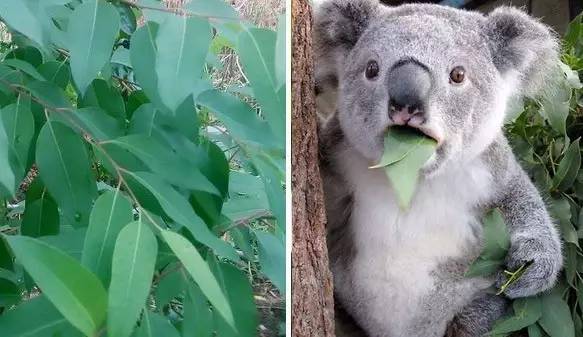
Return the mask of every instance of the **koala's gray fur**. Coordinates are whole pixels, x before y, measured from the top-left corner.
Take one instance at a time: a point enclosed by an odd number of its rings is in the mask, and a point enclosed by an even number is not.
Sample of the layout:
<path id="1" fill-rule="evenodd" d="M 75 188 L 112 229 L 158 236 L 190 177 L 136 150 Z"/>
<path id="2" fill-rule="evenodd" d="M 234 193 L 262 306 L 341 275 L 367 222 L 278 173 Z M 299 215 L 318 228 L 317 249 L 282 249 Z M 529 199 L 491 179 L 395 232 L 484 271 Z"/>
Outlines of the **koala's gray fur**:
<path id="1" fill-rule="evenodd" d="M 549 28 L 517 9 L 502 6 L 488 15 L 434 5 L 420 4 L 386 7 L 373 0 L 328 0 L 315 9 L 314 38 L 318 110 L 334 111 L 320 127 L 320 157 L 329 227 L 328 240 L 330 263 L 334 278 L 336 303 L 346 313 L 338 316 L 338 336 L 405 337 L 478 337 L 486 333 L 507 308 L 507 298 L 530 296 L 553 287 L 562 265 L 561 245 L 558 233 L 538 192 L 517 162 L 501 130 L 508 98 L 513 95 L 534 96 L 552 85 L 558 62 L 557 42 Z M 402 63 L 421 67 L 430 75 L 431 88 L 423 103 L 422 123 L 417 127 L 438 140 L 437 151 L 424 167 L 410 208 L 406 211 L 399 208 L 384 172 L 367 168 L 382 157 L 384 132 L 395 122 L 389 115 L 391 76 Z M 511 247 L 506 260 L 507 269 L 515 269 L 526 262 L 532 262 L 526 273 L 501 296 L 491 295 L 487 289 L 504 281 L 503 276 L 467 278 L 464 274 L 470 263 L 480 254 L 482 235 L 481 220 L 485 212 L 497 206 L 503 213 L 511 235 Z M 467 73 L 461 85 L 449 80 L 450 70 L 462 65 Z M 363 75 L 370 60 L 378 62 L 379 75 L 371 80 Z"/>

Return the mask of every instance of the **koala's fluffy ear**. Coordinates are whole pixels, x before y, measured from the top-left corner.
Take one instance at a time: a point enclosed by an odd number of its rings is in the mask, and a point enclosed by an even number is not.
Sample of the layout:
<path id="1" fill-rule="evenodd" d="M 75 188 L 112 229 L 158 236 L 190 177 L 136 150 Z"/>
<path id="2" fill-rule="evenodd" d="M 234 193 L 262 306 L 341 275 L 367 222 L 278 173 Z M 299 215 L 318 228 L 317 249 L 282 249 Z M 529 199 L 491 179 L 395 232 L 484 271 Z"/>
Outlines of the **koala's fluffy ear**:
<path id="1" fill-rule="evenodd" d="M 504 77 L 517 79 L 518 93 L 528 96 L 535 96 L 545 91 L 548 86 L 556 80 L 559 58 L 558 53 L 559 47 L 554 32 L 548 27 L 522 11 L 511 7 L 500 7 L 490 13 L 486 20 L 485 31 L 490 43 L 490 47 L 495 65 Z"/>
<path id="2" fill-rule="evenodd" d="M 347 55 L 354 46 L 373 18 L 382 9 L 379 0 L 322 0 L 315 6 L 314 15 L 313 40 L 316 68 L 315 78 L 317 90 L 323 93 L 330 92 L 335 93 L 338 85 L 338 71 L 342 66 Z M 335 110 L 335 102 L 328 102 L 329 107 L 323 108 L 319 106 L 318 110 Z"/>
<path id="3" fill-rule="evenodd" d="M 325 43 L 327 48 L 343 48 L 347 50 L 352 48 L 368 25 L 371 19 L 378 10 L 379 3 L 378 0 L 329 0 L 324 2 L 315 9 L 315 32 L 321 43 Z"/>

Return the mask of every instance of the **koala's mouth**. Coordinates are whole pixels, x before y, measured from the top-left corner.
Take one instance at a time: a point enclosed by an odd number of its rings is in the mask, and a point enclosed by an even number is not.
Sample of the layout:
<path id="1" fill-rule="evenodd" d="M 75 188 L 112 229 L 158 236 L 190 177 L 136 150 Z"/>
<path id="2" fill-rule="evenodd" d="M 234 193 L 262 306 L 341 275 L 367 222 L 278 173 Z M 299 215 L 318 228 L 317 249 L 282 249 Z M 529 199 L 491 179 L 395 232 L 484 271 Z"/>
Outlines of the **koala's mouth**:
<path id="1" fill-rule="evenodd" d="M 416 133 L 422 136 L 428 137 L 436 141 L 439 146 L 441 143 L 441 137 L 433 130 L 432 129 L 422 125 L 415 125 L 407 124 L 405 125 L 393 125 L 389 127 L 392 128 L 398 128 L 405 129 L 414 133 Z"/>

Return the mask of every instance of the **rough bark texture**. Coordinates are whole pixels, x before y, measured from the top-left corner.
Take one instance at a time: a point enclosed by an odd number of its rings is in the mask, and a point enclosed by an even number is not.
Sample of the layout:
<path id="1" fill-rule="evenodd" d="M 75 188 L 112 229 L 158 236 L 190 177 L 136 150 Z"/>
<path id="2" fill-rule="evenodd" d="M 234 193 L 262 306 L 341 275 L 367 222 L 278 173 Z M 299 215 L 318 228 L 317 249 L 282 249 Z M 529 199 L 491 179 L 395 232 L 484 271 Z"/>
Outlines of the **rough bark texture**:
<path id="1" fill-rule="evenodd" d="M 311 40 L 312 17 L 308 0 L 292 0 L 292 179 L 293 231 L 292 258 L 292 336 L 297 337 L 311 336 L 320 337 L 334 337 L 334 323 L 333 294 L 331 276 L 328 265 L 325 231 L 325 218 L 321 179 L 319 174 L 318 163 L 315 102 L 314 96 L 313 59 Z"/>

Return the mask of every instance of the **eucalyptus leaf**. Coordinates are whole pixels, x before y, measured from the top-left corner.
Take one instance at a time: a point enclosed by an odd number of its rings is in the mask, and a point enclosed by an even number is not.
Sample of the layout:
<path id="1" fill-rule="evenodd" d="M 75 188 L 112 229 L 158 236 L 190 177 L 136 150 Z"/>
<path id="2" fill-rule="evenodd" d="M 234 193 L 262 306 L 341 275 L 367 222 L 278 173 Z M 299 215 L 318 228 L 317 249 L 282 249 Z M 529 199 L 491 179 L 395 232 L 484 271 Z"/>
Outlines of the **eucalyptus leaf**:
<path id="1" fill-rule="evenodd" d="M 49 192 L 59 206 L 66 222 L 77 227 L 87 226 L 92 203 L 96 196 L 97 192 L 95 178 L 89 167 L 89 154 L 83 141 L 69 128 L 59 122 L 47 122 L 39 134 L 37 143 L 36 158 L 39 173 Z"/>
<path id="2" fill-rule="evenodd" d="M 513 315 L 505 319 L 496 322 L 492 331 L 491 334 L 496 335 L 502 333 L 514 332 L 531 325 L 537 322 L 542 315 L 542 303 L 540 298 L 536 297 L 532 297 L 530 298 L 520 298 L 514 301 L 513 305 L 514 311 Z"/>
<path id="3" fill-rule="evenodd" d="M 383 168 L 390 182 L 397 199 L 399 206 L 403 209 L 407 209 L 414 195 L 418 182 L 420 170 L 430 157 L 434 154 L 437 143 L 432 139 L 422 135 L 408 128 L 392 127 L 389 130 L 385 138 L 384 146 L 385 150 L 380 163 L 371 167 L 372 169 Z"/>
<path id="4" fill-rule="evenodd" d="M 200 288 L 202 292 L 217 311 L 225 320 L 228 324 L 236 330 L 236 327 L 232 311 L 228 301 L 219 284 L 216 278 L 211 271 L 208 265 L 200 255 L 194 246 L 183 237 L 175 233 L 168 231 L 163 231 L 161 234 L 165 241 L 183 264 L 190 275 Z"/>
<path id="5" fill-rule="evenodd" d="M 286 290 L 285 283 L 285 264 L 281 263 L 285 258 L 285 246 L 283 242 L 272 234 L 260 231 L 254 231 L 256 237 L 258 242 L 259 252 L 259 257 L 261 268 L 261 270 L 283 294 Z"/>
<path id="6" fill-rule="evenodd" d="M 2 337 L 34 337 L 57 336 L 79 337 L 83 335 L 69 323 L 66 318 L 57 311 L 53 304 L 43 296 L 40 296 L 29 300 L 0 316 L 0 325 L 2 328 Z M 34 319 L 29 318 L 34 317 Z"/>
<path id="7" fill-rule="evenodd" d="M 89 225 L 85 236 L 82 259 L 82 264 L 95 273 L 100 279 L 104 285 L 108 286 L 110 282 L 111 274 L 112 259 L 115 243 L 119 233 L 124 227 L 133 220 L 132 207 L 131 203 L 122 193 L 119 188 L 114 191 L 108 191 L 101 195 L 96 201 L 90 215 Z"/>
<path id="8" fill-rule="evenodd" d="M 158 89 L 162 101 L 169 110 L 175 111 L 178 107 L 192 92 L 196 83 L 196 79 L 201 77 L 205 59 L 211 40 L 211 27 L 207 21 L 197 17 L 177 16 L 168 16 L 161 26 L 156 37 L 156 43 L 158 50 L 156 57 L 156 73 L 158 80 Z"/>
<path id="9" fill-rule="evenodd" d="M 71 56 L 71 61 L 70 61 L 72 76 L 80 92 L 84 93 L 89 86 L 110 59 L 114 43 L 118 33 L 120 25 L 120 18 L 118 13 L 114 6 L 107 2 L 103 1 L 87 1 L 76 7 L 70 18 L 68 26 L 68 46 Z"/>
<path id="10" fill-rule="evenodd" d="M 556 293 L 541 296 L 542 304 L 542 315 L 539 322 L 544 331 L 549 334 L 550 337 L 574 337 L 575 335 L 574 324 L 570 314 L 570 309 L 566 302 L 561 299 Z"/>
<path id="11" fill-rule="evenodd" d="M 32 277 L 44 294 L 67 319 L 74 326 L 88 336 L 95 334 L 101 326 L 105 319 L 107 302 L 107 294 L 100 281 L 88 270 L 71 257 L 39 240 L 22 236 L 5 236 L 14 254 L 18 260 Z"/>
<path id="12" fill-rule="evenodd" d="M 576 178 L 578 173 L 581 166 L 581 161 L 580 138 L 571 143 L 565 153 L 563 158 L 560 163 L 556 173 L 553 179 L 553 187 L 558 188 L 562 190 L 566 190 L 572 186 Z"/>
<path id="13" fill-rule="evenodd" d="M 152 194 L 166 213 L 177 222 L 189 229 L 192 233 L 196 240 L 214 250 L 220 255 L 235 261 L 239 261 L 239 258 L 234 249 L 226 243 L 214 235 L 194 211 L 186 199 L 171 186 L 155 175 L 145 172 L 138 172 L 132 173 L 128 172 L 128 175 L 134 179 Z"/>
<path id="14" fill-rule="evenodd" d="M 55 235 L 59 233 L 60 223 L 60 219 L 58 211 L 58 207 L 56 203 L 45 189 L 44 189 L 40 199 L 35 200 L 26 207 L 23 216 L 23 220 L 21 226 L 21 234 L 26 236 L 37 237 L 51 235 Z"/>
<path id="15" fill-rule="evenodd" d="M 109 336 L 126 337 L 130 336 L 145 304 L 149 293 L 157 254 L 157 243 L 154 235 L 147 225 L 139 221 L 131 223 L 122 229 L 118 236 L 113 254 L 112 271 L 112 277 L 109 292 L 108 321 L 107 330 Z"/>
<path id="16" fill-rule="evenodd" d="M 280 140 L 284 139 L 285 131 L 285 102 L 277 93 L 279 87 L 277 79 L 275 63 L 276 53 L 276 44 L 277 36 L 275 32 L 263 29 L 251 28 L 245 30 L 239 34 L 238 49 L 243 66 L 244 71 L 248 78 L 258 101 L 274 135 Z"/>
<path id="17" fill-rule="evenodd" d="M 179 333 L 167 318 L 156 313 L 145 310 L 142 321 L 140 326 L 137 330 L 135 337 L 180 337 Z"/>

